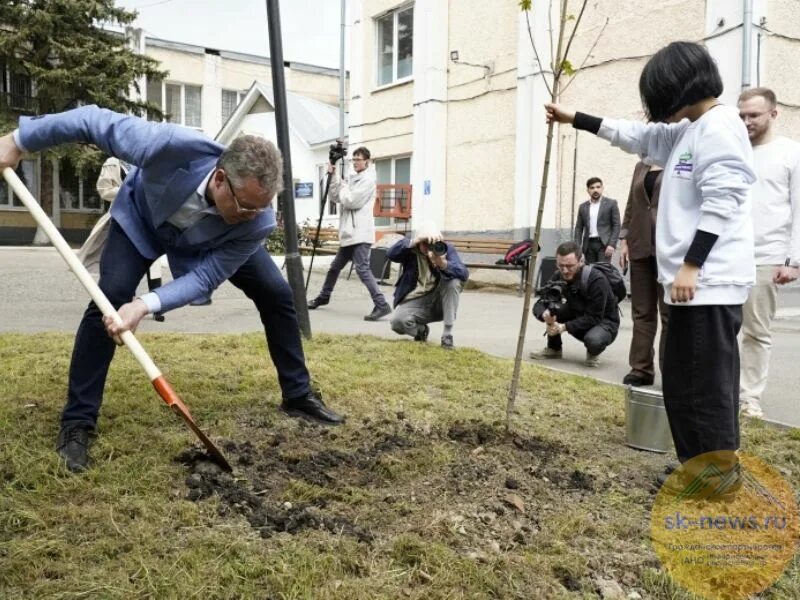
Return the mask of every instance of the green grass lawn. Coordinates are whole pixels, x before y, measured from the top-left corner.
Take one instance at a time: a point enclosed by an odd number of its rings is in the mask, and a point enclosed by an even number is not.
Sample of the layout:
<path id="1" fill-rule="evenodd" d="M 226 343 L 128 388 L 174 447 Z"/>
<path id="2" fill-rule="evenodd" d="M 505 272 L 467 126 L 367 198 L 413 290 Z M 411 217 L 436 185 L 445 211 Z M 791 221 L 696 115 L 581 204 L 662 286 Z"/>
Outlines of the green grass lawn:
<path id="1" fill-rule="evenodd" d="M 449 354 L 436 346 L 364 337 L 319 336 L 305 345 L 309 367 L 328 404 L 349 417 L 346 425 L 331 430 L 284 418 L 275 410 L 281 398 L 262 336 L 142 335 L 143 343 L 205 431 L 218 443 L 234 466 L 233 477 L 205 472 L 192 462 L 194 437 L 158 398 L 135 361 L 122 348 L 111 369 L 89 473 L 71 476 L 60 466 L 53 448 L 65 394 L 71 335 L 0 335 L 0 598 L 193 598 L 366 599 L 597 598 L 599 580 L 611 580 L 644 598 L 691 599 L 661 569 L 649 540 L 650 483 L 668 458 L 625 447 L 623 390 L 524 364 L 513 434 L 504 429 L 506 391 L 513 363 L 463 348 Z M 748 421 L 743 428 L 743 449 L 775 467 L 798 489 L 800 435 Z M 764 598 L 800 598 L 800 569 L 796 558 Z"/>

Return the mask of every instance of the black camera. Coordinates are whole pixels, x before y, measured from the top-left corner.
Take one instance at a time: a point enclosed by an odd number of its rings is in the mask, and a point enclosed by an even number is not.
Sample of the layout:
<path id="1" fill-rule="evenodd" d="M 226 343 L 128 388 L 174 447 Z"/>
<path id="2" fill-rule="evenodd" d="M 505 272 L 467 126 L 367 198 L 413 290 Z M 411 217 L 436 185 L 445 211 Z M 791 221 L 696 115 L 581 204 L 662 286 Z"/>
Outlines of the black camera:
<path id="1" fill-rule="evenodd" d="M 447 251 L 447 247 L 446 243 L 441 241 L 437 241 L 432 244 L 431 248 L 434 255 L 438 256 L 442 256 L 446 255 Z"/>
<path id="2" fill-rule="evenodd" d="M 341 160 L 347 153 L 347 149 L 344 145 L 342 139 L 337 139 L 336 143 L 330 145 L 329 150 L 329 160 L 330 164 L 335 165 L 337 161 Z"/>
<path id="3" fill-rule="evenodd" d="M 567 282 L 560 280 L 547 282 L 541 289 L 536 291 L 537 296 L 539 296 L 539 300 L 536 304 L 541 303 L 551 315 L 558 315 L 559 310 L 566 301 L 565 296 Z"/>

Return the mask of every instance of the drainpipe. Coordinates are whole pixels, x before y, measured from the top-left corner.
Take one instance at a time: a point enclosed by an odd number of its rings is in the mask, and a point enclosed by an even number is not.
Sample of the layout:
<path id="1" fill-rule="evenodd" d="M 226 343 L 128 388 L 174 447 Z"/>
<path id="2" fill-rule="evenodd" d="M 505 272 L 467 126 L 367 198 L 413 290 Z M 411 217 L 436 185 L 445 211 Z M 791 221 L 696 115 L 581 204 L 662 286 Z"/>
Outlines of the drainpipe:
<path id="1" fill-rule="evenodd" d="M 345 62 L 345 47 L 346 25 L 346 0 L 341 0 L 341 21 L 340 44 L 340 63 L 339 86 L 339 138 L 344 140 L 345 136 L 345 79 L 346 75 Z"/>
<path id="2" fill-rule="evenodd" d="M 753 19 L 753 0 L 743 0 L 743 23 L 742 64 L 741 89 L 743 90 L 751 86 L 751 63 L 752 45 Z"/>

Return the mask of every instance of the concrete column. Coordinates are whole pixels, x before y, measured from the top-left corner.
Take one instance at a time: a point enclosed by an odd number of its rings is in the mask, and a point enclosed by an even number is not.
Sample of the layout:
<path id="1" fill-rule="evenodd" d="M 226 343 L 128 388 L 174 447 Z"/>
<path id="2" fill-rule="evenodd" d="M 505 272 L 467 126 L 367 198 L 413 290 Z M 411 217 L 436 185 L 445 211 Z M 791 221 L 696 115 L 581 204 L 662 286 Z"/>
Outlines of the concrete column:
<path id="1" fill-rule="evenodd" d="M 413 223 L 430 222 L 447 231 L 445 208 L 447 139 L 447 85 L 449 53 L 448 16 L 448 3 L 437 0 L 418 0 L 414 6 L 414 48 L 413 52 L 414 102 L 413 151 L 411 169 L 411 180 L 413 187 Z"/>
<path id="2" fill-rule="evenodd" d="M 203 71 L 203 82 L 201 96 L 201 122 L 203 131 L 209 136 L 214 137 L 222 127 L 222 100 L 221 67 L 222 59 L 219 55 L 204 54 Z"/>

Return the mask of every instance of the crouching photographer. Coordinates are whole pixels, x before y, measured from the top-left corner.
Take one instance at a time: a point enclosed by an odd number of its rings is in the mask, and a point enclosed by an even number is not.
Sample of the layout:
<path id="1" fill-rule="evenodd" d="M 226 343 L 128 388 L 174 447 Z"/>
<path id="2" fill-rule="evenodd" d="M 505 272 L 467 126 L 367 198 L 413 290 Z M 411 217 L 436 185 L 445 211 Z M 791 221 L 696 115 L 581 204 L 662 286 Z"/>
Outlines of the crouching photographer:
<path id="1" fill-rule="evenodd" d="M 617 298 L 607 277 L 600 268 L 584 265 L 581 250 L 575 242 L 565 242 L 558 246 L 556 253 L 557 274 L 539 291 L 539 299 L 534 306 L 533 313 L 535 317 L 546 324 L 547 345 L 542 351 L 530 353 L 532 359 L 560 359 L 562 355 L 562 333 L 568 333 L 582 342 L 586 348 L 586 366 L 599 367 L 599 356 L 616 338 L 620 324 Z"/>
<path id="2" fill-rule="evenodd" d="M 388 250 L 387 257 L 394 262 L 401 263 L 402 269 L 394 294 L 395 311 L 391 320 L 391 327 L 396 333 L 410 335 L 417 341 L 426 342 L 429 334 L 429 323 L 443 321 L 444 326 L 441 341 L 442 348 L 450 350 L 454 348 L 452 331 L 455 320 L 461 292 L 469 274 L 456 249 L 442 240 L 442 234 L 430 224 L 420 228 L 411 239 L 401 239 Z"/>

